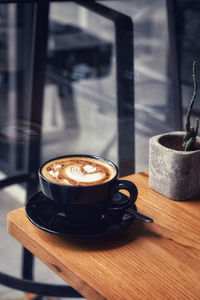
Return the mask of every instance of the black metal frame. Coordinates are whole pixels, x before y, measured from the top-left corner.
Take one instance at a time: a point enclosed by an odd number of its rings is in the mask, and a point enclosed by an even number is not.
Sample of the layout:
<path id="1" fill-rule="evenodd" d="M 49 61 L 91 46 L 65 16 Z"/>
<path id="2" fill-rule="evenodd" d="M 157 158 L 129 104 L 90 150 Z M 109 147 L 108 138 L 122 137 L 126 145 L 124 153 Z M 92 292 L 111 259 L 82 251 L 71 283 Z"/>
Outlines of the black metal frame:
<path id="1" fill-rule="evenodd" d="M 131 18 L 114 10 L 91 1 L 74 0 L 74 2 L 112 21 L 115 27 L 116 54 L 117 68 L 116 81 L 117 79 L 117 106 L 118 116 L 117 120 L 118 124 L 118 163 L 120 172 L 120 176 L 124 176 L 135 172 L 135 139 L 134 134 L 135 130 L 134 99 L 134 78 L 133 74 L 134 70 L 133 59 L 134 55 L 133 40 L 133 23 Z"/>
<path id="2" fill-rule="evenodd" d="M 134 172 L 135 163 L 134 138 L 134 92 L 133 69 L 133 23 L 130 17 L 97 3 L 92 0 L 74 0 L 73 2 L 90 10 L 112 21 L 115 27 L 116 50 L 117 66 L 117 94 L 118 116 L 118 151 L 120 176 Z M 46 0 L 41 1 L 37 0 L 15 0 L 1 1 L 0 3 L 34 3 L 36 12 L 35 27 L 34 49 L 33 74 L 31 90 L 32 91 L 31 100 L 31 111 L 30 122 L 34 122 L 41 126 L 43 102 L 43 95 L 45 80 L 45 73 L 47 49 L 48 27 L 48 20 L 49 6 L 50 2 L 61 2 L 61 0 Z M 63 297 L 80 297 L 82 296 L 69 286 L 51 285 L 33 281 L 33 260 L 34 256 L 26 249 L 24 249 L 22 275 L 23 279 L 19 279 L 2 273 L 0 273 L 0 283 L 12 288 L 41 295 Z M 16 183 L 27 182 L 27 200 L 36 192 L 38 187 L 37 175 L 37 170 L 40 163 L 40 134 L 36 144 L 29 142 L 28 149 L 28 166 L 27 174 L 17 175 L 6 179 L 0 182 L 0 188 Z"/>
<path id="3" fill-rule="evenodd" d="M 167 0 L 166 4 L 167 6 L 168 29 L 169 37 L 168 48 L 169 46 L 168 53 L 168 58 L 167 63 L 168 61 L 167 69 L 168 67 L 168 73 L 170 80 L 171 91 L 168 96 L 171 98 L 168 102 L 170 106 L 169 111 L 171 115 L 172 119 L 172 127 L 176 130 L 183 130 L 182 109 L 182 96 L 181 92 L 180 59 L 178 45 L 178 39 L 176 13 L 176 1 L 172 0 Z"/>

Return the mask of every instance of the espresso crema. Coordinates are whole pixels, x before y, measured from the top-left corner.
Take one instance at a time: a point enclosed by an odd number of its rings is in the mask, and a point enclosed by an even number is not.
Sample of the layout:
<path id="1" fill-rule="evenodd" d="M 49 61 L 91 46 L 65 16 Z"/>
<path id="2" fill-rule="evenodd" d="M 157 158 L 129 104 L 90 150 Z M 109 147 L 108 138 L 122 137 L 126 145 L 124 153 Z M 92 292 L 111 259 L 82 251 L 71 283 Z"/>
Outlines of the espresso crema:
<path id="1" fill-rule="evenodd" d="M 113 178 L 116 174 L 115 168 L 110 164 L 100 160 L 94 158 L 73 156 L 75 157 L 66 157 L 50 161 L 45 164 L 42 168 L 41 172 L 44 177 L 53 182 L 60 184 L 75 186 L 81 186 L 101 184 L 106 182 Z"/>

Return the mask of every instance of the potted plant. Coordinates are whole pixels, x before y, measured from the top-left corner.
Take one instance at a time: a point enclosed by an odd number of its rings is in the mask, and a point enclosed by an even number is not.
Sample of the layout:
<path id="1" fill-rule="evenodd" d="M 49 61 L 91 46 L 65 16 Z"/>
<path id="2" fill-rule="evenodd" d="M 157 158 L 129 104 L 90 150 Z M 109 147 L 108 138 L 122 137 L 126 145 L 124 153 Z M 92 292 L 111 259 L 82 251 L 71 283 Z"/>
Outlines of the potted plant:
<path id="1" fill-rule="evenodd" d="M 180 131 L 162 134 L 150 138 L 149 147 L 149 186 L 156 191 L 169 198 L 175 200 L 185 200 L 200 194 L 200 137 L 197 136 L 199 124 L 199 120 L 196 121 L 195 127 L 192 127 L 190 122 L 192 109 L 197 93 L 196 62 L 193 62 L 193 80 L 194 86 L 193 95 L 188 108 L 185 121 L 185 131 Z"/>

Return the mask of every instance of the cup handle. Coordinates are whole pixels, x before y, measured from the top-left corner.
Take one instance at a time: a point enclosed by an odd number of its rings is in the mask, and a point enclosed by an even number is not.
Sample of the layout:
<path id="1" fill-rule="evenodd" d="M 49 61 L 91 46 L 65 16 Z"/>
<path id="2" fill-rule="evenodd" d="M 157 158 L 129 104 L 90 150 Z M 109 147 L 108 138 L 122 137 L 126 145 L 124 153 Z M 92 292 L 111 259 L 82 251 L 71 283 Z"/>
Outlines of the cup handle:
<path id="1" fill-rule="evenodd" d="M 125 180 L 117 180 L 116 186 L 115 187 L 115 191 L 109 207 L 108 210 L 112 212 L 115 212 L 122 211 L 128 208 L 134 204 L 136 200 L 138 195 L 138 191 L 136 185 L 133 183 L 129 181 Z M 121 190 L 127 190 L 129 193 L 129 197 L 125 196 L 123 197 L 121 196 L 122 194 L 118 192 Z"/>

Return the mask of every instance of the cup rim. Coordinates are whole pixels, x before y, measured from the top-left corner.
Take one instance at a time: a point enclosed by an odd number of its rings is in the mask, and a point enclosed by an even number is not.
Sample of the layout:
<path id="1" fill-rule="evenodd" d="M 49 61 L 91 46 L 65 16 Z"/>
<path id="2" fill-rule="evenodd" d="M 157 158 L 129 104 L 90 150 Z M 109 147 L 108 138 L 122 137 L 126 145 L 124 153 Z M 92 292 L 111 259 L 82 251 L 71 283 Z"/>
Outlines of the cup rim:
<path id="1" fill-rule="evenodd" d="M 43 180 L 51 184 L 61 187 L 74 188 L 78 189 L 79 188 L 86 188 L 88 189 L 93 188 L 98 186 L 102 186 L 107 184 L 111 182 L 117 178 L 119 174 L 119 170 L 116 164 L 108 159 L 105 159 L 101 157 L 96 155 L 84 154 L 72 154 L 68 155 L 64 155 L 53 158 L 50 159 L 41 164 L 40 168 L 39 166 L 38 174 Z M 115 168 L 116 174 L 110 180 L 103 183 L 90 185 L 82 186 L 84 185 L 79 185 L 75 186 L 62 184 L 57 183 L 52 181 L 48 179 L 44 176 L 43 175 L 41 171 L 45 164 L 46 164 L 51 161 L 53 161 L 59 159 L 65 158 L 66 157 L 82 157 L 93 158 L 104 162 L 110 165 L 111 165 Z"/>

